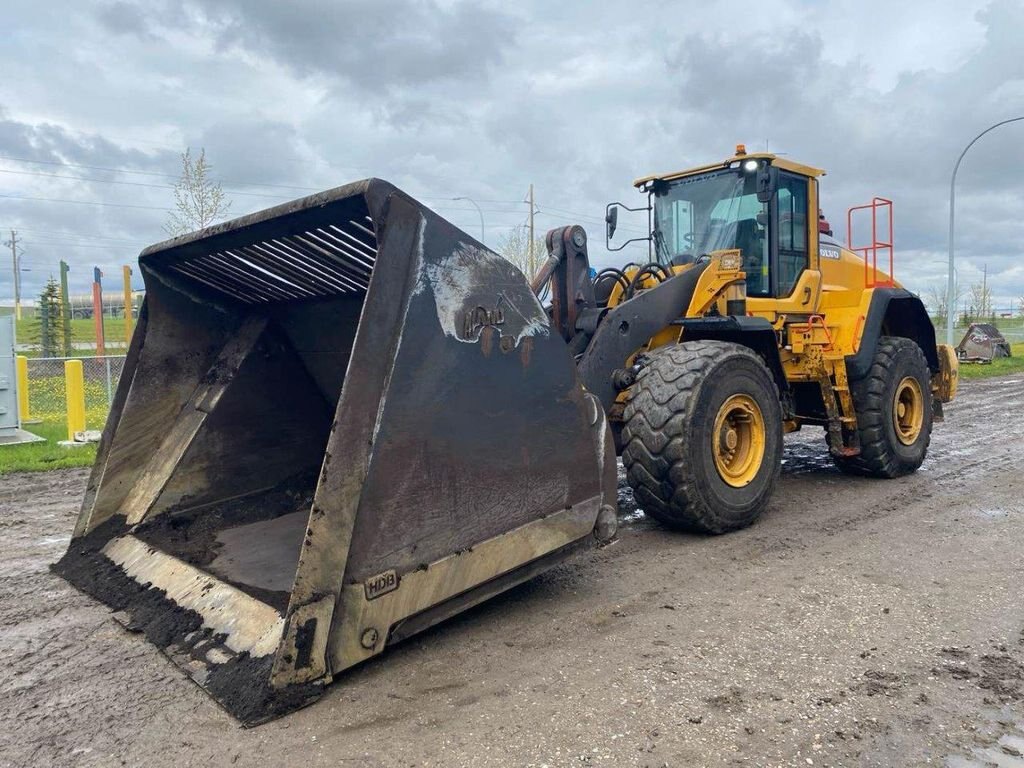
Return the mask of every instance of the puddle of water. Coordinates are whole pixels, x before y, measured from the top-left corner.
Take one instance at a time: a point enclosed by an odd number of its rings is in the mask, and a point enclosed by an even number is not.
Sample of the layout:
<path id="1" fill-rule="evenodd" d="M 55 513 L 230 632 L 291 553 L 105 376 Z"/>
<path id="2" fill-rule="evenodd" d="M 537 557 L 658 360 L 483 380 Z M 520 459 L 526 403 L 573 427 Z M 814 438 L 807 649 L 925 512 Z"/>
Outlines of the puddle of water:
<path id="1" fill-rule="evenodd" d="M 944 764 L 947 768 L 1024 768 L 1024 721 L 1017 720 L 1009 711 L 1007 706 L 1000 710 L 984 711 L 979 718 L 986 720 L 997 730 L 1003 730 L 994 745 L 981 747 L 969 747 L 970 755 L 951 755 L 946 757 Z"/>
<path id="2" fill-rule="evenodd" d="M 1009 511 L 1001 509 L 990 509 L 986 510 L 978 510 L 976 513 L 977 516 L 989 519 L 1003 519 L 1008 517 L 1010 513 Z"/>
<path id="3" fill-rule="evenodd" d="M 1008 746 L 1024 755 L 1024 735 L 1011 733 L 1003 736 L 999 741 L 1000 745 Z"/>
<path id="4" fill-rule="evenodd" d="M 641 509 L 637 508 L 624 514 L 620 515 L 619 519 L 621 524 L 629 524 L 644 520 L 646 516 Z"/>
<path id="5" fill-rule="evenodd" d="M 56 536 L 46 537 L 37 541 L 37 545 L 47 547 L 51 546 L 55 544 L 60 544 L 66 547 L 70 542 L 70 536 Z"/>
<path id="6" fill-rule="evenodd" d="M 642 509 L 639 508 L 631 491 L 624 481 L 620 481 L 620 484 L 617 495 L 618 507 L 618 519 L 620 525 L 634 525 L 647 519 Z"/>
<path id="7" fill-rule="evenodd" d="M 782 462 L 782 472 L 789 475 L 810 473 L 835 474 L 839 471 L 834 464 L 823 441 L 813 443 L 793 441 L 786 441 Z"/>
<path id="8" fill-rule="evenodd" d="M 1021 768 L 1024 764 L 1024 759 L 1005 752 L 999 746 L 990 748 L 973 750 L 974 756 L 970 758 L 948 758 L 946 764 L 950 768 Z"/>

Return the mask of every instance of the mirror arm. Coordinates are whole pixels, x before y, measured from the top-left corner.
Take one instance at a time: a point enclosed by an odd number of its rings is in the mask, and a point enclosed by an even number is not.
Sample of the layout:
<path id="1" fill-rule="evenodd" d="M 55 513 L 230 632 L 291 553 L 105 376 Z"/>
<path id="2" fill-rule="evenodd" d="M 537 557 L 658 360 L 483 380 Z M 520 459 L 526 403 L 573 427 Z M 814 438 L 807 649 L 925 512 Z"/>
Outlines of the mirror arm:
<path id="1" fill-rule="evenodd" d="M 634 212 L 647 211 L 649 220 L 652 209 L 650 202 L 647 206 L 639 207 L 631 207 L 619 202 L 607 203 L 605 220 L 606 224 L 606 249 L 610 251 L 617 251 L 621 250 L 630 243 L 640 241 L 646 241 L 650 243 L 651 237 L 633 238 L 624 242 L 618 247 L 611 247 L 610 242 L 611 238 L 617 226 L 617 209 L 620 208 L 627 211 Z M 648 222 L 650 230 L 650 220 Z"/>
<path id="2" fill-rule="evenodd" d="M 632 238 L 624 242 L 619 247 L 613 247 L 606 243 L 607 250 L 612 251 L 619 251 L 624 249 L 630 243 L 643 241 L 650 243 L 651 241 L 651 235 L 646 237 L 642 237 Z"/>

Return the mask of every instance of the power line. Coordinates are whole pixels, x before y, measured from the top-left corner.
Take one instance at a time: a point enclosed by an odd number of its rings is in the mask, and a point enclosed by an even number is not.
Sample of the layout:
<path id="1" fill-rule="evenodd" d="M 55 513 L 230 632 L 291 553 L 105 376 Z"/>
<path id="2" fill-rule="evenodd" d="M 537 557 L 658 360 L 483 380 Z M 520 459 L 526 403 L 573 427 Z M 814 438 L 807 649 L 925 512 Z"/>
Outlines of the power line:
<path id="1" fill-rule="evenodd" d="M 134 182 L 112 179 L 102 179 L 85 177 L 12 170 L 6 169 L 0 169 L 0 173 L 49 178 L 72 180 L 90 183 L 99 183 L 112 184 L 159 189 L 175 189 L 174 185 L 152 184 L 141 182 Z M 240 195 L 274 199 L 278 200 L 282 199 L 282 195 L 275 195 L 237 190 L 231 190 L 233 195 Z"/>
<path id="2" fill-rule="evenodd" d="M 159 189 L 174 189 L 173 185 L 147 183 L 64 175 L 0 169 L 1 173 L 80 181 L 86 183 L 105 183 Z M 172 211 L 174 209 L 163 207 L 109 202 L 76 200 L 32 196 L 0 195 L 1 198 L 41 202 L 51 202 L 144 210 Z M 36 163 L 119 173 L 178 178 L 171 174 L 130 169 L 105 167 L 48 160 L 36 160 L 0 155 L 0 159 L 29 163 Z M 573 217 L 591 223 L 604 224 L 603 219 L 593 215 L 552 206 L 545 206 L 546 210 L 536 208 L 535 212 L 557 220 L 563 216 Z M 515 208 L 486 208 L 489 213 L 518 213 L 522 201 L 503 199 L 480 199 L 476 201 L 490 205 L 513 206 Z M 231 184 L 304 191 L 320 191 L 319 188 L 265 183 L 225 182 Z M 281 200 L 281 196 L 228 188 L 233 194 Z M 475 209 L 435 205 L 429 205 L 438 212 L 469 213 Z M 501 222 L 488 225 L 487 229 L 513 228 L 520 225 Z M 426 196 L 418 196 L 423 200 L 447 201 L 452 198 Z M 624 231 L 642 232 L 638 227 L 621 226 Z M 79 237 L 76 233 L 65 233 Z"/>
<path id="3" fill-rule="evenodd" d="M 180 178 L 180 174 L 161 172 L 80 164 L 54 160 L 41 160 L 0 155 L 0 160 L 5 160 L 17 162 L 48 165 L 125 174 L 152 176 L 175 179 Z M 293 189 L 303 191 L 319 191 L 312 188 L 295 186 L 271 184 L 250 184 L 250 186 L 261 186 Z"/>
<path id="4" fill-rule="evenodd" d="M 31 240 L 35 242 L 56 243 L 76 243 L 85 242 L 103 245 L 116 246 L 122 245 L 135 246 L 145 246 L 147 242 L 115 238 L 108 238 L 100 236 L 91 236 L 87 234 L 76 235 L 72 234 L 49 234 L 43 231 L 40 235 L 38 230 L 27 230 L 22 228 L 18 231 L 29 232 Z M 30 234 L 34 232 L 38 234 Z"/>
<path id="5" fill-rule="evenodd" d="M 98 235 L 86 235 L 81 233 L 58 230 L 44 230 L 20 227 L 17 228 L 19 232 L 28 232 L 50 236 L 64 236 L 94 240 L 108 240 L 121 242 L 135 245 L 142 244 L 137 241 L 124 238 L 120 238 Z M 9 229 L 12 227 L 0 227 L 0 229 Z"/>
<path id="6" fill-rule="evenodd" d="M 148 210 L 171 211 L 175 209 L 160 207 L 132 205 L 131 204 L 109 203 L 92 201 L 70 200 L 54 198 L 34 197 L 11 195 L 0 195 L 0 198 L 31 201 L 54 202 L 71 204 L 90 205 L 110 207 L 128 208 Z"/>
<path id="7" fill-rule="evenodd" d="M 6 195 L 0 195 L 0 197 L 12 199 L 94 205 L 155 210 L 171 211 L 175 209 L 159 207 L 89 201 L 82 201 L 52 198 Z M 45 174 L 25 174 L 69 179 L 87 182 L 97 182 L 166 189 L 175 189 L 172 185 L 155 185 L 111 180 L 93 179 Z M 471 212 L 476 209 L 461 207 L 437 206 L 428 206 L 435 210 L 457 212 Z M 232 194 L 237 194 L 272 199 L 284 202 L 280 195 L 269 195 L 239 191 L 232 191 Z M 488 208 L 487 212 L 502 213 L 517 213 L 517 210 Z M 425 197 L 421 199 L 445 200 L 451 198 L 429 198 Z M 0 172 L 10 172 L 1 169 Z"/>
<path id="8" fill-rule="evenodd" d="M 81 237 L 73 239 L 64 237 L 53 237 L 46 235 L 29 235 L 29 240 L 34 243 L 50 245 L 96 245 L 102 247 L 109 247 L 113 248 L 143 246 L 147 243 L 135 241 L 107 241 L 97 240 L 86 237 Z"/>
<path id="9" fill-rule="evenodd" d="M 101 166 L 71 163 L 65 161 L 49 160 L 41 160 L 0 155 L 0 160 L 36 164 L 40 164 L 126 174 L 152 176 L 175 179 L 180 178 L 180 174 Z M 248 186 L 283 189 L 308 192 L 318 192 L 323 191 L 323 187 L 316 187 L 220 179 L 220 183 L 231 186 Z M 480 203 L 521 204 L 521 201 L 508 199 L 490 199 L 474 198 Z M 337 168 L 362 171 L 372 170 L 364 167 L 352 166 L 333 166 Z M 451 199 L 450 195 L 446 197 L 434 196 L 419 196 L 420 199 L 428 199 L 442 201 Z"/>
<path id="10" fill-rule="evenodd" d="M 119 253 L 124 252 L 135 252 L 130 246 L 120 245 L 85 244 L 55 241 L 40 241 L 33 239 L 28 242 L 42 246 L 48 246 L 52 250 L 60 248 L 91 249 L 96 249 Z M 139 250 L 147 246 L 138 246 Z"/>

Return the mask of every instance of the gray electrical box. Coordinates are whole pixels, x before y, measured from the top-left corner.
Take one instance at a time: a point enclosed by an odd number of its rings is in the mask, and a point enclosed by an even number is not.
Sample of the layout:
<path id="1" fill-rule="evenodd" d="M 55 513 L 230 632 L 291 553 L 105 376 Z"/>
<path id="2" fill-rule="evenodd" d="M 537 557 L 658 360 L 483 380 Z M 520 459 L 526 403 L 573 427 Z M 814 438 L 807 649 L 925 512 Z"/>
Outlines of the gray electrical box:
<path id="1" fill-rule="evenodd" d="M 18 401 L 15 349 L 15 320 L 13 316 L 0 317 L 0 446 L 14 444 L 39 441 L 44 439 L 21 429 Z"/>

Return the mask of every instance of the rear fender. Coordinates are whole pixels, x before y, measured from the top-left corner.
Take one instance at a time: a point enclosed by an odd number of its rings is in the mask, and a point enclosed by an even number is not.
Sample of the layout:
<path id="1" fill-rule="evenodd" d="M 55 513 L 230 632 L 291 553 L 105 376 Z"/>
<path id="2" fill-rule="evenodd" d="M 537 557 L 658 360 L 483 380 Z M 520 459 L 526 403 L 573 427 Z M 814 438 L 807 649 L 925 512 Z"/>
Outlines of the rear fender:
<path id="1" fill-rule="evenodd" d="M 933 375 L 940 371 L 940 365 L 934 327 L 920 298 L 901 288 L 882 287 L 873 290 L 857 353 L 845 357 L 849 378 L 856 380 L 866 376 L 873 362 L 879 339 L 883 336 L 898 336 L 914 340 L 924 353 Z"/>

